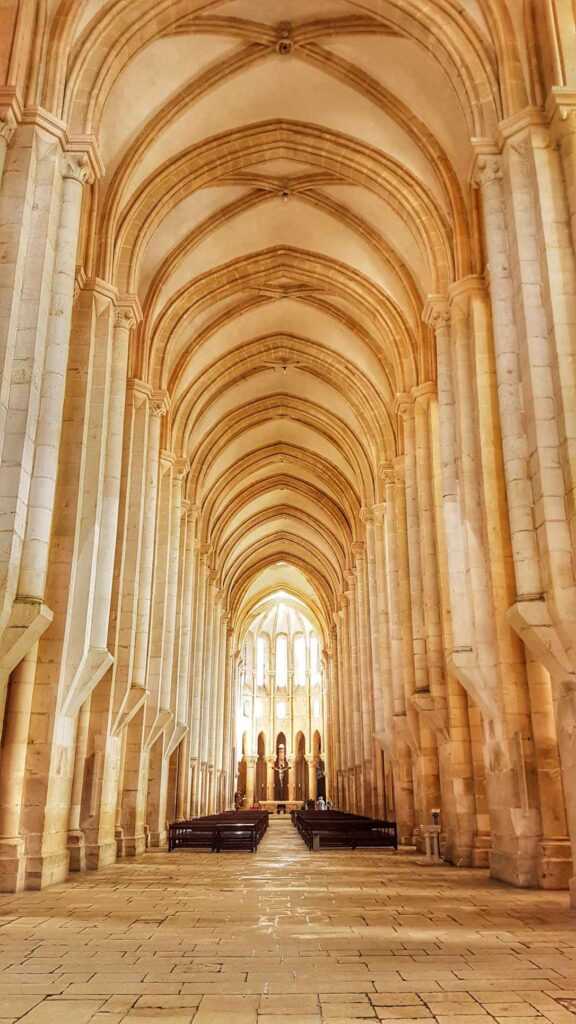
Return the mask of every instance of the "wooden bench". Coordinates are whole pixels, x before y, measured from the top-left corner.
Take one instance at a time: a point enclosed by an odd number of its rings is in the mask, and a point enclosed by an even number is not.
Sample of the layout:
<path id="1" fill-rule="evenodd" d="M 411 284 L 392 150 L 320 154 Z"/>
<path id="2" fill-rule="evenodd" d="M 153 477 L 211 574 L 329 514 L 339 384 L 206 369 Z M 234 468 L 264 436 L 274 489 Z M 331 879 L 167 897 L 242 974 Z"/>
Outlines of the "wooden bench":
<path id="1" fill-rule="evenodd" d="M 230 850 L 255 852 L 268 827 L 268 812 L 226 812 L 222 814 L 171 823 L 168 830 L 168 840 L 169 852 L 178 849 L 208 849 L 212 852 L 220 852 Z"/>
<path id="2" fill-rule="evenodd" d="M 296 812 L 293 818 L 294 823 L 310 851 L 325 848 L 390 848 L 397 849 L 398 843 L 396 823 L 339 812 Z"/>

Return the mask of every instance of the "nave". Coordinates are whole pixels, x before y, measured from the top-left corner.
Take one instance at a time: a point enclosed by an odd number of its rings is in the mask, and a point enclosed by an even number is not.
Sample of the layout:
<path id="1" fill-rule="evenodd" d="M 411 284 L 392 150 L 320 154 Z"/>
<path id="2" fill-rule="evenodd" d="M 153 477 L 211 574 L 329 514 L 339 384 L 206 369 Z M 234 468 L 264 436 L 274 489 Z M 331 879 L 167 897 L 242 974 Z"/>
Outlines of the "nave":
<path id="1" fill-rule="evenodd" d="M 257 854 L 152 853 L 44 890 L 5 898 L 0 912 L 0 1019 L 35 1024 L 250 1024 L 305 1024 L 381 1020 L 396 1024 L 410 1020 L 441 1024 L 574 1024 L 576 1015 L 576 943 L 573 917 L 562 894 L 513 890 L 489 879 L 486 871 L 420 867 L 415 853 L 333 852 L 310 854 L 287 819 L 273 820 Z"/>
<path id="2" fill-rule="evenodd" d="M 573 0 L 0 0 L 0 893 L 40 890 L 136 858 L 133 877 L 161 865 L 170 823 L 261 803 L 297 805 L 324 795 L 341 811 L 395 822 L 401 845 L 423 852 L 433 827 L 457 893 L 473 868 L 518 889 L 556 891 L 576 905 L 576 30 Z M 213 870 L 202 854 L 182 871 Z"/>

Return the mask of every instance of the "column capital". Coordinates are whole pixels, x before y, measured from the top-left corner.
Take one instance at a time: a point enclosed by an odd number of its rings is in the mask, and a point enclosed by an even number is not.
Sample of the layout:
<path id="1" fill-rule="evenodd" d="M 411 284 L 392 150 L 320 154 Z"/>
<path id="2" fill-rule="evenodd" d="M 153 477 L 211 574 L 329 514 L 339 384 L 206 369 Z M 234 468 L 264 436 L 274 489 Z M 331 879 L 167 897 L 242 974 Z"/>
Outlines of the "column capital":
<path id="1" fill-rule="evenodd" d="M 92 135 L 72 135 L 67 138 L 65 149 L 67 154 L 73 155 L 78 159 L 81 155 L 85 158 L 89 169 L 90 183 L 105 176 L 105 167 L 99 149 L 96 137 Z"/>
<path id="2" fill-rule="evenodd" d="M 180 456 L 175 458 L 174 463 L 174 473 L 177 480 L 182 481 L 186 476 L 189 471 L 190 467 L 189 459 Z"/>
<path id="3" fill-rule="evenodd" d="M 4 118 L 0 119 L 0 137 L 8 146 L 14 134 L 16 127 L 16 123 L 13 114 L 8 113 Z"/>
<path id="4" fill-rule="evenodd" d="M 448 328 L 450 324 L 450 308 L 448 298 L 440 295 L 429 295 L 422 313 L 422 320 L 436 332 L 441 329 Z"/>
<path id="5" fill-rule="evenodd" d="M 569 135 L 576 133 L 576 91 L 561 87 L 553 87 L 546 101 L 545 109 L 553 140 L 557 142 Z"/>
<path id="6" fill-rule="evenodd" d="M 66 152 L 63 157 L 62 164 L 62 176 L 64 180 L 71 180 L 75 181 L 81 185 L 92 184 L 95 179 L 90 162 L 86 153 Z"/>
<path id="7" fill-rule="evenodd" d="M 436 385 L 433 381 L 429 381 L 413 388 L 411 392 L 416 405 L 416 403 L 428 402 L 435 397 L 437 392 Z"/>
<path id="8" fill-rule="evenodd" d="M 413 400 L 411 395 L 406 393 L 401 394 L 397 394 L 394 401 L 394 413 L 400 418 L 405 421 L 413 418 L 414 413 Z"/>
<path id="9" fill-rule="evenodd" d="M 394 482 L 394 469 L 392 463 L 381 463 L 378 467 L 378 474 L 380 478 L 386 484 Z"/>
<path id="10" fill-rule="evenodd" d="M 167 391 L 163 390 L 152 391 L 150 405 L 151 412 L 153 416 L 162 417 L 168 413 L 170 406 L 170 397 Z"/>
<path id="11" fill-rule="evenodd" d="M 116 322 L 117 326 L 131 329 L 143 320 L 143 314 L 141 305 L 137 295 L 125 295 L 118 298 L 116 304 Z"/>
<path id="12" fill-rule="evenodd" d="M 369 525 L 373 525 L 374 519 L 373 508 L 363 507 L 360 509 L 359 516 L 361 521 L 368 526 Z"/>
<path id="13" fill-rule="evenodd" d="M 132 310 L 125 308 L 116 308 L 114 316 L 115 327 L 120 330 L 123 330 L 129 332 L 135 327 L 137 322 Z"/>
<path id="14" fill-rule="evenodd" d="M 485 139 L 472 139 L 472 145 L 475 153 L 470 176 L 470 181 L 472 186 L 481 190 L 494 181 L 501 181 L 503 176 L 501 151 L 496 141 Z"/>

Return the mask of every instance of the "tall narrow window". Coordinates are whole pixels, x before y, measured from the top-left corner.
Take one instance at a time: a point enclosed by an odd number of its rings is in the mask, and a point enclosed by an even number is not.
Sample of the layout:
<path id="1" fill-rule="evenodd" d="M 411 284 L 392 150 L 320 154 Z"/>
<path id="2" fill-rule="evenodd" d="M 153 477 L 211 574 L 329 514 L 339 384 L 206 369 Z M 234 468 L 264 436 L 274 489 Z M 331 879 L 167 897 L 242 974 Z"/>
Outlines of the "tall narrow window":
<path id="1" fill-rule="evenodd" d="M 277 637 L 276 644 L 276 684 L 277 688 L 286 688 L 288 683 L 288 656 L 287 639 L 286 635 L 282 634 Z"/>
<path id="2" fill-rule="evenodd" d="M 319 642 L 317 636 L 312 635 L 311 640 L 310 650 L 311 670 L 311 679 L 312 685 L 317 685 L 321 682 L 320 663 L 320 659 Z"/>
<path id="3" fill-rule="evenodd" d="M 267 638 L 258 635 L 256 649 L 256 682 L 258 686 L 264 686 L 266 682 L 268 651 L 268 647 Z"/>
<path id="4" fill-rule="evenodd" d="M 304 686 L 306 683 L 306 638 L 302 633 L 295 636 L 294 645 L 294 681 L 297 686 Z"/>

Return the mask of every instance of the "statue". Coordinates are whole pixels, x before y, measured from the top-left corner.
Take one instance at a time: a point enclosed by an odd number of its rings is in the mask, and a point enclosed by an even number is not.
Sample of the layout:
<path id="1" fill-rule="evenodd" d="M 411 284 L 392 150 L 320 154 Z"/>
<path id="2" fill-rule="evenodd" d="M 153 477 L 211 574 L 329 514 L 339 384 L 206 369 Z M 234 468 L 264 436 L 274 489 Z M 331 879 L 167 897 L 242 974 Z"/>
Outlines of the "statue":
<path id="1" fill-rule="evenodd" d="M 277 757 L 274 764 L 275 780 L 275 799 L 281 801 L 288 800 L 288 774 L 291 769 L 286 758 L 284 744 L 279 744 L 278 749 Z"/>

